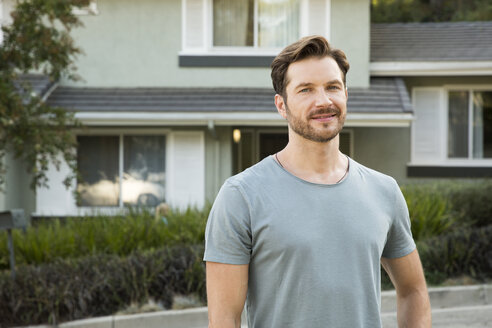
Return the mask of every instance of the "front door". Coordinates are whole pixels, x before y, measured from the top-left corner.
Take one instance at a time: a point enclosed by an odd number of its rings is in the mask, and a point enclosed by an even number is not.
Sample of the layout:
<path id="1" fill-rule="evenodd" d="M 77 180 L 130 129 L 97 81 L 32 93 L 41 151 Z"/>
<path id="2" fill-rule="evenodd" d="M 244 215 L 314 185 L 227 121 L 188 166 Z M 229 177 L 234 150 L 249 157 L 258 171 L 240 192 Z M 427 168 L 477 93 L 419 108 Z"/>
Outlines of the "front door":
<path id="1" fill-rule="evenodd" d="M 253 165 L 270 155 L 272 155 L 283 149 L 288 144 L 288 135 L 287 128 L 252 128 L 236 128 L 234 133 L 235 139 L 233 142 L 233 173 L 236 174 Z M 351 156 L 351 135 L 350 131 L 343 130 L 340 134 L 340 149 L 342 153 Z"/>

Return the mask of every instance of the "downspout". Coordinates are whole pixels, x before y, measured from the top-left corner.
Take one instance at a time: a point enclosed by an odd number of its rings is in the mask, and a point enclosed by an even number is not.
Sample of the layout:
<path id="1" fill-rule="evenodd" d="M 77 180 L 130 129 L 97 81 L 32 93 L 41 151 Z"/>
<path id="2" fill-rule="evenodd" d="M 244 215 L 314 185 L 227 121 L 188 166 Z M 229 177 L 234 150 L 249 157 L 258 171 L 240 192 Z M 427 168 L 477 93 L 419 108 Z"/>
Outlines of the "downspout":
<path id="1" fill-rule="evenodd" d="M 41 100 L 44 104 L 46 102 L 48 98 L 59 85 L 59 81 L 52 83 L 48 89 L 43 95 L 41 99 Z"/>

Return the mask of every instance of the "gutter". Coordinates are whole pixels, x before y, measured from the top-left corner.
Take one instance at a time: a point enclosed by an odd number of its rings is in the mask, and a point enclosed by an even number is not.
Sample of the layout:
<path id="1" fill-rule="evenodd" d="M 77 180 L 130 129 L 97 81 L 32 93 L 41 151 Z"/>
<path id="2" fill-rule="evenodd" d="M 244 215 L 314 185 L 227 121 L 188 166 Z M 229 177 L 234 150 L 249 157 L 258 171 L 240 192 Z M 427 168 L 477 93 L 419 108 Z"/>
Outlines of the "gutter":
<path id="1" fill-rule="evenodd" d="M 381 76 L 471 76 L 481 76 L 492 75 L 492 60 L 488 61 L 405 61 L 371 62 L 369 65 L 370 75 L 374 77 Z"/>

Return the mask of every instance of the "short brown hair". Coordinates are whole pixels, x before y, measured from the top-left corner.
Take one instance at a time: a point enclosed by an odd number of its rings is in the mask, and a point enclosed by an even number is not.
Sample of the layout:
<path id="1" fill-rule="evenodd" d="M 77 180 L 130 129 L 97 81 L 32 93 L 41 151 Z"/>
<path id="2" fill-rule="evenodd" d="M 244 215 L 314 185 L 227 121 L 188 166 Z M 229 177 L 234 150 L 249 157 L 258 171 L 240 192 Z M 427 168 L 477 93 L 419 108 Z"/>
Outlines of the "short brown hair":
<path id="1" fill-rule="evenodd" d="M 287 71 L 290 64 L 310 57 L 332 57 L 337 63 L 342 73 L 343 84 L 346 85 L 346 75 L 350 66 L 345 54 L 342 50 L 331 48 L 327 40 L 321 36 L 315 35 L 305 37 L 286 47 L 276 56 L 271 65 L 271 76 L 274 88 L 276 93 L 284 97 L 286 96 L 285 91 L 286 85 L 288 84 L 287 77 Z"/>

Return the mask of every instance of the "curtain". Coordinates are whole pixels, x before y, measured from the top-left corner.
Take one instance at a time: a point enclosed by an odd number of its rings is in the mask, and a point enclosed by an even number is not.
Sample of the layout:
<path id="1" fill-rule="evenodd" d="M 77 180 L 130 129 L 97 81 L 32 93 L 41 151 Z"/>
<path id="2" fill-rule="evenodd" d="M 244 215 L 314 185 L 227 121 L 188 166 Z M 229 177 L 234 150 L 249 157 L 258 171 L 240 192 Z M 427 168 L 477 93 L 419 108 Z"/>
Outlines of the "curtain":
<path id="1" fill-rule="evenodd" d="M 237 0 L 233 1 L 227 0 L 213 0 L 213 46 L 254 46 L 254 0 Z"/>
<path id="2" fill-rule="evenodd" d="M 299 36 L 299 0 L 258 0 L 258 47 L 283 47 L 297 40 Z"/>
<path id="3" fill-rule="evenodd" d="M 239 0 L 235 1 L 221 0 L 213 0 L 213 46 L 226 46 L 251 47 L 255 46 L 268 48 L 276 47 L 274 48 L 283 47 L 297 40 L 299 36 L 299 0 Z M 257 33 L 255 38 L 255 24 L 257 24 L 256 33 Z"/>

